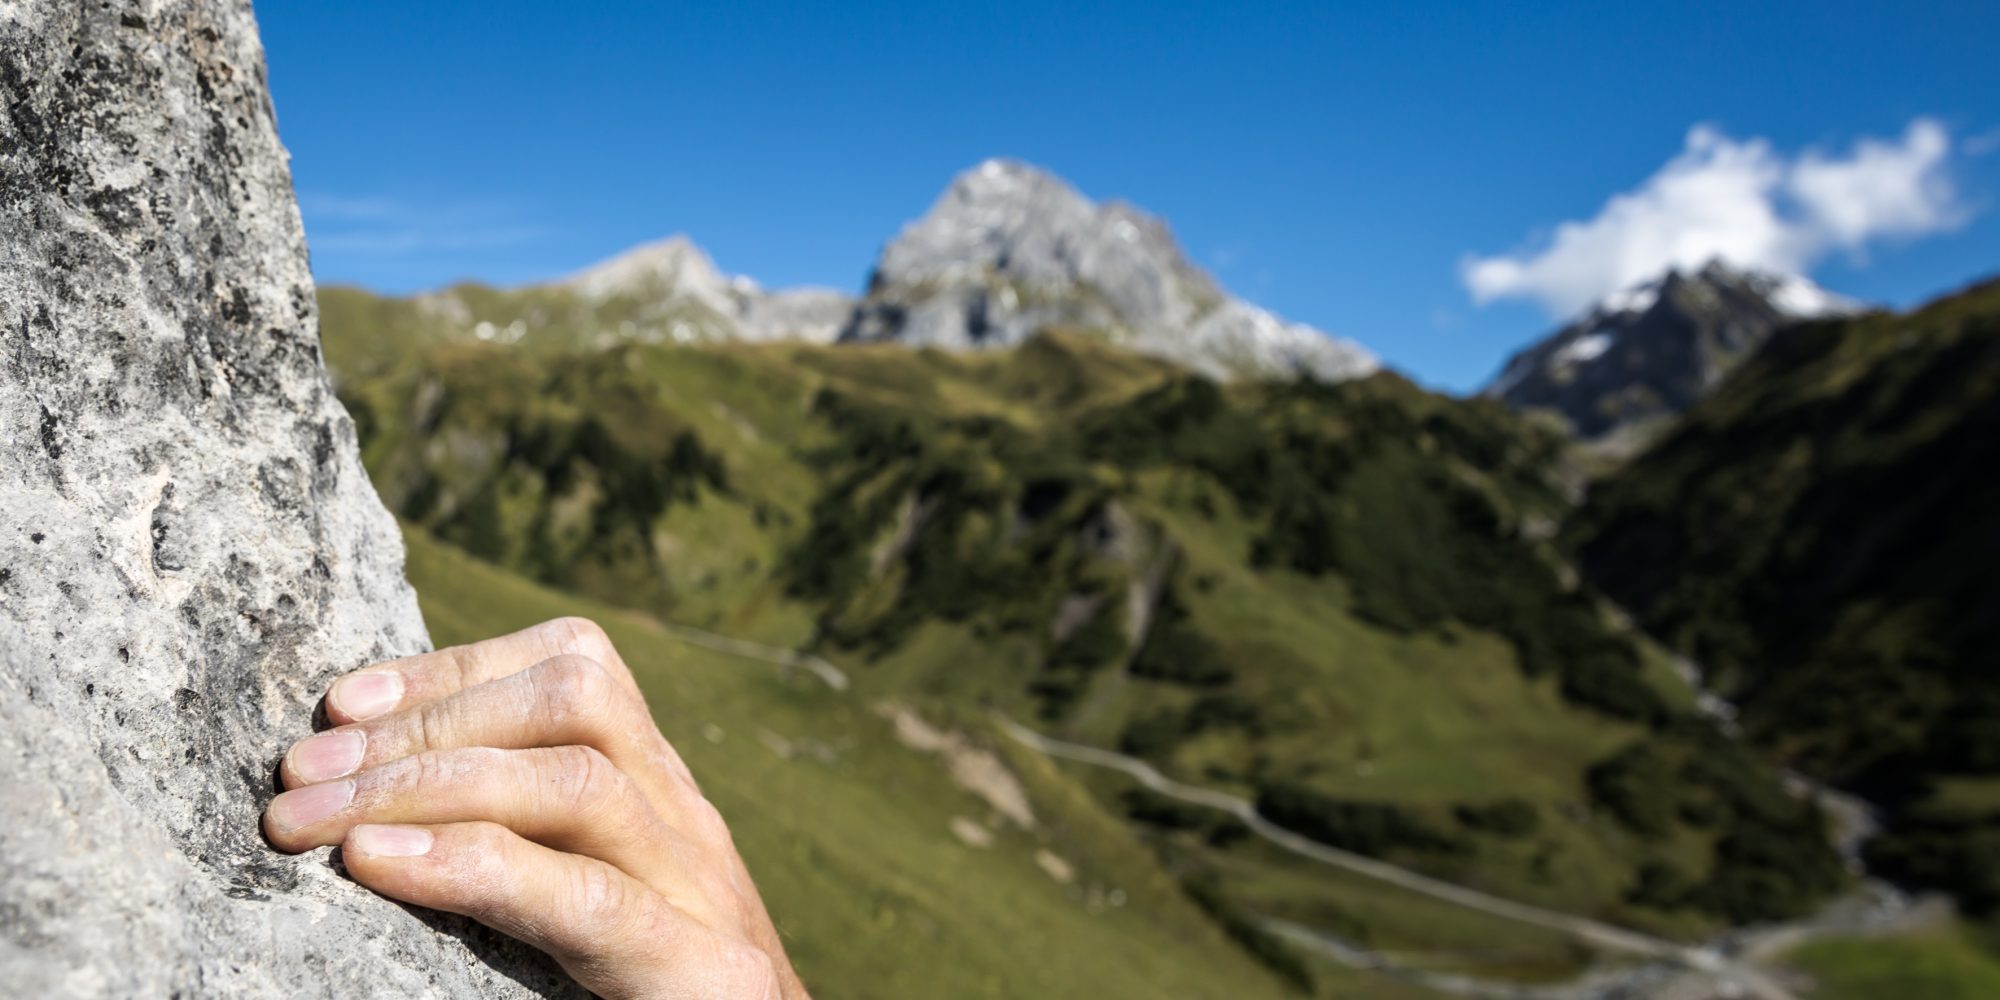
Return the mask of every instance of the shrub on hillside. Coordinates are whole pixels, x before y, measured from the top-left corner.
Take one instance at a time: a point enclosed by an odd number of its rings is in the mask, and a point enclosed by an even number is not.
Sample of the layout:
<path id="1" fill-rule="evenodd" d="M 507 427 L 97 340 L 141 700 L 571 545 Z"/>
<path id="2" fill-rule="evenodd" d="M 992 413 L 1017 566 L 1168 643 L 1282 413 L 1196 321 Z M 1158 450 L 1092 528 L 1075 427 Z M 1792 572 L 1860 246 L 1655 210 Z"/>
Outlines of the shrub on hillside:
<path id="1" fill-rule="evenodd" d="M 1929 817 L 1908 819 L 1894 830 L 1867 843 L 1866 858 L 1872 871 L 1911 885 L 1953 892 L 1968 915 L 1987 920 L 2000 914 L 2000 817 L 1938 819 Z"/>
<path id="2" fill-rule="evenodd" d="M 1126 815 L 1139 822 L 1169 830 L 1207 830 L 1225 816 L 1214 809 L 1181 801 L 1143 787 L 1136 787 L 1126 791 L 1122 798 Z"/>
<path id="3" fill-rule="evenodd" d="M 1540 816 L 1532 802 L 1516 797 L 1510 797 L 1483 804 L 1462 804 L 1454 807 L 1454 815 L 1461 824 L 1471 830 L 1512 839 L 1524 838 L 1535 834 L 1540 829 Z"/>
<path id="4" fill-rule="evenodd" d="M 1258 706 L 1243 696 L 1228 693 L 1205 695 L 1183 709 L 1163 708 L 1141 716 L 1129 724 L 1120 737 L 1120 748 L 1133 756 L 1149 757 L 1163 754 L 1190 738 L 1213 729 L 1234 728 L 1253 734 L 1262 733 L 1262 717 Z"/>
<path id="5" fill-rule="evenodd" d="M 1407 808 L 1389 803 L 1338 799 L 1293 782 L 1274 782 L 1260 787 L 1256 800 L 1257 811 L 1272 822 L 1324 844 L 1380 858 L 1398 851 L 1450 854 L 1461 853 L 1467 848 L 1462 840 L 1447 834 Z"/>
<path id="6" fill-rule="evenodd" d="M 1107 600 L 1086 622 L 1050 649 L 1038 674 L 1030 684 L 1029 692 L 1038 699 L 1040 715 L 1046 720 L 1060 719 L 1081 695 L 1099 671 L 1114 664 L 1124 656 L 1128 644 L 1113 603 Z"/>
<path id="7" fill-rule="evenodd" d="M 1685 872 L 1671 863 L 1655 861 L 1642 866 L 1633 885 L 1627 892 L 1625 898 L 1632 904 L 1663 911 L 1680 909 L 1688 905 L 1693 884 Z"/>
<path id="8" fill-rule="evenodd" d="M 1235 671 L 1224 659 L 1220 648 L 1193 623 L 1186 606 L 1180 597 L 1177 582 L 1167 588 L 1154 614 L 1152 625 L 1129 669 L 1134 676 L 1199 688 L 1213 688 L 1228 684 L 1235 676 Z"/>
<path id="9" fill-rule="evenodd" d="M 1652 839 L 1664 838 L 1689 819 L 1718 833 L 1711 866 L 1706 875 L 1677 894 L 1673 905 L 1689 905 L 1737 923 L 1793 917 L 1838 892 L 1848 880 L 1843 865 L 1827 840 L 1824 817 L 1813 803 L 1793 797 L 1747 750 L 1702 723 L 1686 720 L 1647 742 L 1636 743 L 1592 767 L 1586 778 L 1593 800 L 1630 830 Z M 1665 899 L 1664 890 L 1657 884 L 1645 890 L 1649 898 Z"/>
<path id="10" fill-rule="evenodd" d="M 1213 876 L 1198 874 L 1185 880 L 1182 884 L 1187 895 L 1237 943 L 1297 992 L 1308 995 L 1313 994 L 1315 981 L 1306 962 L 1282 940 L 1258 924 L 1253 917 L 1240 910 L 1222 892 Z"/>

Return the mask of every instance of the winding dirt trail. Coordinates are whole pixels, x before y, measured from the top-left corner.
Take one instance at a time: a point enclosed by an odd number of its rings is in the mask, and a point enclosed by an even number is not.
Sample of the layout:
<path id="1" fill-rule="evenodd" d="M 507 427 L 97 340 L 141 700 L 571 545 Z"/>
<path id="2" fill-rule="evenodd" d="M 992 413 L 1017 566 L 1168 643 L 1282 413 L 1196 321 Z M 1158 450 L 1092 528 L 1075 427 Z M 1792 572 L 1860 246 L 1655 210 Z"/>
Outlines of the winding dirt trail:
<path id="1" fill-rule="evenodd" d="M 1492 916 L 1557 931 L 1596 948 L 1649 960 L 1646 964 L 1624 973 L 1588 973 L 1571 983 L 1538 988 L 1382 967 L 1431 988 L 1470 997 L 1532 997 L 1538 1000 L 1605 995 L 1607 987 L 1632 986 L 1639 976 L 1666 989 L 1719 987 L 1722 995 L 1755 997 L 1759 1000 L 1798 1000 L 1762 972 L 1716 946 L 1690 946 L 1596 920 L 1499 897 L 1314 841 L 1268 821 L 1247 798 L 1172 780 L 1147 763 L 1127 755 L 1049 737 L 998 714 L 996 724 L 1010 739 L 1046 756 L 1121 771 L 1157 794 L 1231 814 L 1259 837 L 1293 854 Z M 809 673 L 833 690 L 844 692 L 850 684 L 845 673 L 824 658 L 652 619 L 670 638 L 724 653 Z M 1290 939 L 1358 967 L 1381 967 L 1379 960 L 1295 924 L 1269 928 Z"/>
<path id="2" fill-rule="evenodd" d="M 1713 947 L 1692 947 L 1596 920 L 1505 899 L 1314 841 L 1272 823 L 1257 812 L 1253 803 L 1238 796 L 1175 781 L 1138 758 L 1048 737 L 1001 715 L 996 722 L 1008 736 L 1026 747 L 1049 756 L 1123 772 L 1155 793 L 1231 814 L 1261 838 L 1294 854 L 1492 916 L 1554 930 L 1600 949 L 1651 959 L 1663 959 L 1712 978 L 1739 995 L 1771 1000 L 1794 1000 L 1792 994 L 1758 970 L 1735 961 Z"/>
<path id="3" fill-rule="evenodd" d="M 646 618 L 651 623 L 673 640 L 731 655 L 757 660 L 788 669 L 807 671 L 834 691 L 846 691 L 850 680 L 843 671 L 822 657 L 785 648 L 771 646 L 654 618 Z"/>

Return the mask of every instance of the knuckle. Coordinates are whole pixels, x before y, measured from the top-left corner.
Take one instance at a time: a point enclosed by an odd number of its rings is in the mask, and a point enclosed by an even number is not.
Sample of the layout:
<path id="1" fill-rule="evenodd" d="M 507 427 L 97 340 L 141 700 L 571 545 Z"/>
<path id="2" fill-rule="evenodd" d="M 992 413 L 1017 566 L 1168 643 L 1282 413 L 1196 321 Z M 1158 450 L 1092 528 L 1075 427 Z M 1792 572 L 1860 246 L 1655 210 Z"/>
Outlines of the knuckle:
<path id="1" fill-rule="evenodd" d="M 425 793 L 432 792 L 451 781 L 453 776 L 453 770 L 445 754 L 437 751 L 427 751 L 408 758 L 409 763 L 404 772 L 407 776 L 406 791 Z"/>
<path id="2" fill-rule="evenodd" d="M 733 844 L 733 836 L 724 818 L 716 807 L 702 795 L 694 794 L 689 797 L 684 814 L 688 834 L 699 842 L 716 846 L 729 846 Z"/>
<path id="3" fill-rule="evenodd" d="M 600 625 L 591 619 L 571 616 L 554 620 L 543 626 L 554 632 L 546 640 L 550 648 L 586 657 L 599 663 L 613 676 L 629 681 L 630 675 L 612 639 Z"/>
<path id="4" fill-rule="evenodd" d="M 449 702 L 434 702 L 420 706 L 412 713 L 407 735 L 418 751 L 438 750 L 449 746 L 453 724 Z"/>
<path id="5" fill-rule="evenodd" d="M 517 852 L 517 839 L 508 828 L 496 822 L 480 821 L 473 824 L 475 831 L 475 840 L 481 856 L 502 869 L 511 869 L 517 867 L 514 856 Z"/>
<path id="6" fill-rule="evenodd" d="M 555 806 L 578 813 L 592 810 L 617 797 L 623 776 L 601 752 L 586 746 L 564 746 L 547 749 L 545 787 L 557 792 Z"/>
<path id="7" fill-rule="evenodd" d="M 571 650 L 580 655 L 602 662 L 610 662 L 616 654 L 607 632 L 593 620 L 578 616 L 567 616 L 547 622 L 545 627 L 555 634 L 557 647 Z"/>
<path id="8" fill-rule="evenodd" d="M 629 894 L 623 877 L 608 865 L 588 865 L 580 868 L 569 882 L 568 910 L 587 927 L 611 930 L 629 921 L 632 916 Z"/>
<path id="9" fill-rule="evenodd" d="M 462 645 L 445 648 L 439 652 L 439 662 L 449 667 L 451 674 L 450 682 L 453 690 L 461 690 L 477 682 L 479 675 L 476 665 L 476 654 L 472 647 Z"/>
<path id="10" fill-rule="evenodd" d="M 506 756 L 506 751 L 490 747 L 467 747 L 457 749 L 426 752 L 417 756 L 420 766 L 426 768 L 426 784 L 439 785 L 453 785 L 486 781 L 490 778 Z"/>
<path id="11" fill-rule="evenodd" d="M 779 979 L 776 963 L 767 952 L 747 942 L 724 940 L 718 943 L 713 957 L 715 982 L 712 995 L 717 997 L 772 998 L 779 996 Z"/>
<path id="12" fill-rule="evenodd" d="M 476 916 L 482 913 L 496 913 L 506 908 L 516 897 L 515 887 L 520 867 L 514 859 L 515 839 L 506 828 L 497 823 L 478 821 L 460 824 L 458 849 L 452 852 L 450 863 L 458 895 Z"/>
<path id="13" fill-rule="evenodd" d="M 615 696 L 616 691 L 606 670 L 598 661 L 572 653 L 547 660 L 535 667 L 535 683 L 541 708 L 557 719 L 580 713 L 593 713 L 605 707 Z"/>
<path id="14" fill-rule="evenodd" d="M 418 753 L 404 759 L 385 769 L 387 791 L 398 796 L 432 798 L 473 778 L 468 772 L 476 765 L 476 753 L 464 751 L 444 751 L 432 750 Z"/>
<path id="15" fill-rule="evenodd" d="M 708 905 L 716 908 L 731 920 L 740 920 L 743 914 L 743 901 L 735 881 L 729 874 L 724 864 L 711 864 L 692 875 L 690 880 Z"/>
<path id="16" fill-rule="evenodd" d="M 634 941 L 671 942 L 673 949 L 685 958 L 671 972 L 674 979 L 671 995 L 716 1000 L 778 1000 L 782 995 L 783 980 L 779 964 L 773 955 L 746 938 L 694 924 L 670 907 L 645 907 L 626 921 Z"/>

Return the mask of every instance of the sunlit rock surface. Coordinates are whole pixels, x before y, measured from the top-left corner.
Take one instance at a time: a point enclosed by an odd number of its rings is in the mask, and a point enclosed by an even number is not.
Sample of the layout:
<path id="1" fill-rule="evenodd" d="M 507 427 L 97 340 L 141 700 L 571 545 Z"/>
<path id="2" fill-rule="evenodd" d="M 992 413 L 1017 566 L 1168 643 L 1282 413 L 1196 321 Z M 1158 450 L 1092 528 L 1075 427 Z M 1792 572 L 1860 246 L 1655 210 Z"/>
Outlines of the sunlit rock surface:
<path id="1" fill-rule="evenodd" d="M 893 341 L 952 349 L 1013 346 L 1046 326 L 1096 331 L 1135 350 L 1179 362 L 1218 377 L 1301 374 L 1336 380 L 1366 375 L 1380 367 L 1376 358 L 1360 346 L 1278 318 L 1230 295 L 1186 259 L 1163 223 L 1126 203 L 1094 204 L 1060 179 L 1018 161 L 990 160 L 959 176 L 926 215 L 909 226 L 883 251 L 866 297 L 841 337 L 850 341 Z"/>
<path id="2" fill-rule="evenodd" d="M 320 361 L 313 290 L 284 152 L 277 140 L 253 18 L 242 0 L 69 3 L 0 1 L 0 776 L 0 990 L 12 996 L 210 997 L 502 996 L 573 990 L 548 961 L 464 921 L 402 909 L 345 880 L 327 850 L 292 859 L 269 850 L 257 829 L 282 749 L 308 730 L 316 696 L 337 672 L 427 645 L 396 530 L 359 465 L 352 426 L 331 392 Z"/>
<path id="3" fill-rule="evenodd" d="M 635 339 L 794 341 L 829 344 L 838 336 L 853 307 L 853 299 L 837 291 L 812 287 L 766 290 L 747 277 L 723 275 L 704 250 L 682 235 L 636 247 L 554 284 L 596 303 L 621 302 L 633 316 L 626 320 Z M 647 336 L 664 330 L 665 336 Z"/>

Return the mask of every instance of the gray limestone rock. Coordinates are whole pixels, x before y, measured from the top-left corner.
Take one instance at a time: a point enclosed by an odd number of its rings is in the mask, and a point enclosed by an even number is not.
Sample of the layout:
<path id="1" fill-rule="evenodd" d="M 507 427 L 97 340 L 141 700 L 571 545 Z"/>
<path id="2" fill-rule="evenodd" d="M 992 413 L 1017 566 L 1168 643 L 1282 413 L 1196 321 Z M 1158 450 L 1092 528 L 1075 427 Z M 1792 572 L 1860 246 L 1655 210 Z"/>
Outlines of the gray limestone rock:
<path id="1" fill-rule="evenodd" d="M 593 305 L 613 304 L 621 319 L 616 326 L 607 323 L 602 335 L 645 341 L 796 340 L 812 343 L 830 343 L 837 337 L 853 308 L 853 299 L 839 292 L 820 288 L 762 289 L 750 278 L 721 273 L 707 253 L 685 236 L 678 235 L 631 249 L 545 288 L 565 289 Z M 461 322 L 472 322 L 472 308 L 463 306 Z M 453 290 L 431 296 L 432 301 L 455 297 Z"/>
<path id="2" fill-rule="evenodd" d="M 882 252 L 867 296 L 842 334 L 845 341 L 893 341 L 952 349 L 1013 346 L 1045 327 L 1068 327 L 1094 331 L 1135 350 L 1176 361 L 1217 377 L 1311 374 L 1329 381 L 1366 375 L 1380 367 L 1376 358 L 1361 346 L 1282 319 L 1230 295 L 1186 259 L 1164 223 L 1127 204 L 1094 204 L 1056 176 L 1015 161 L 990 160 L 959 176 L 925 216 L 910 225 Z"/>
<path id="3" fill-rule="evenodd" d="M 264 844 L 257 825 L 281 750 L 309 729 L 316 696 L 337 672 L 427 645 L 396 530 L 359 465 L 352 425 L 331 392 L 320 360 L 313 290 L 285 155 L 277 140 L 260 47 L 247 0 L 0 1 L 0 776 L 0 984 L 17 996 L 496 996 L 570 993 L 574 988 L 545 958 L 459 919 L 401 908 L 345 880 L 328 850 L 287 858 Z"/>

